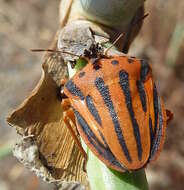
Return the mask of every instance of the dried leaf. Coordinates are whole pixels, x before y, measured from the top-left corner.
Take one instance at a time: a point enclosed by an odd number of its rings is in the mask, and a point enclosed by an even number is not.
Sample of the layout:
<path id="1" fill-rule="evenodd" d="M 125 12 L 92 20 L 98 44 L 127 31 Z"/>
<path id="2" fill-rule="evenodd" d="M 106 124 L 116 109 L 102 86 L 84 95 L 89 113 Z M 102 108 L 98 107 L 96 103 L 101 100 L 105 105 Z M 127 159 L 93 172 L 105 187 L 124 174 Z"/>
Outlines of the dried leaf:
<path id="1" fill-rule="evenodd" d="M 83 164 L 84 160 L 73 140 L 68 129 L 64 124 L 63 119 L 63 111 L 61 105 L 61 100 L 59 96 L 59 81 L 67 74 L 66 67 L 62 58 L 62 57 L 56 54 L 47 54 L 44 59 L 43 69 L 42 76 L 37 86 L 33 91 L 29 97 L 9 116 L 7 120 L 10 125 L 16 128 L 18 132 L 24 136 L 29 135 L 33 135 L 34 146 L 37 146 L 39 154 L 39 159 L 36 160 L 35 164 L 32 164 L 32 168 L 34 168 L 36 163 L 39 167 L 41 171 L 43 166 L 50 173 L 46 175 L 49 181 L 53 181 L 53 179 L 57 179 L 67 181 L 77 181 L 81 182 L 86 185 L 86 174 L 83 170 Z M 20 149 L 20 147 L 24 147 L 27 141 L 23 140 L 20 144 L 19 148 L 24 154 L 25 148 Z M 25 159 L 25 163 L 30 161 L 20 154 L 25 158 L 18 158 L 21 159 Z M 33 152 L 30 151 L 30 156 Z M 26 147 L 30 147 L 28 144 Z"/>

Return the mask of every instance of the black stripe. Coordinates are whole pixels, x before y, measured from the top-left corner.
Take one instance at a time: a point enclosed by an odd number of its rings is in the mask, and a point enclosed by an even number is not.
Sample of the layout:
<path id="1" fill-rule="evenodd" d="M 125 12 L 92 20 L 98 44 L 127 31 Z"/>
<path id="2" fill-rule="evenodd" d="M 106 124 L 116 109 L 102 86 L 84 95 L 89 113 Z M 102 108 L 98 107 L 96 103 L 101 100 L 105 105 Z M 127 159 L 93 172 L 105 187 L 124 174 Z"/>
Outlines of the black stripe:
<path id="1" fill-rule="evenodd" d="M 159 126 L 156 132 L 154 140 L 150 155 L 150 160 L 154 159 L 154 157 L 156 154 L 159 148 L 161 139 L 162 138 L 163 126 L 163 120 L 162 111 L 161 104 L 158 96 L 158 122 Z"/>
<path id="2" fill-rule="evenodd" d="M 97 138 L 85 120 L 79 112 L 74 109 L 74 112 L 77 119 L 79 125 L 82 129 L 82 130 L 85 134 L 87 136 L 88 140 L 90 143 L 102 157 L 106 160 L 107 160 L 113 165 L 121 169 L 121 170 L 125 170 L 124 169 L 120 163 L 117 160 L 114 156 L 110 149 L 109 149 L 108 145 L 104 146 Z"/>
<path id="3" fill-rule="evenodd" d="M 119 63 L 119 61 L 117 60 L 112 60 L 111 63 L 113 65 L 118 65 Z"/>
<path id="4" fill-rule="evenodd" d="M 143 81 L 144 82 L 146 78 L 146 77 L 148 74 L 150 70 L 150 67 L 147 61 L 145 60 L 141 60 L 141 68 L 140 75 L 141 81 Z"/>
<path id="5" fill-rule="evenodd" d="M 154 138 L 154 134 L 153 129 L 152 120 L 150 116 L 149 117 L 149 123 L 150 137 L 150 147 L 152 148 Z"/>
<path id="6" fill-rule="evenodd" d="M 85 99 L 83 94 L 79 88 L 74 84 L 72 80 L 69 80 L 65 85 L 65 86 L 69 92 L 73 95 L 78 97 L 82 100 L 84 100 Z"/>
<path id="7" fill-rule="evenodd" d="M 118 140 L 125 155 L 128 161 L 131 162 L 132 160 L 129 154 L 129 152 L 124 139 L 122 131 L 120 127 L 119 120 L 118 122 L 118 117 L 115 111 L 112 100 L 111 99 L 108 86 L 106 86 L 102 78 L 98 77 L 97 77 L 95 81 L 95 84 L 103 99 L 105 104 L 107 107 L 109 111 L 115 129 L 116 135 L 117 133 Z"/>
<path id="8" fill-rule="evenodd" d="M 91 96 L 89 95 L 87 96 L 86 97 L 86 103 L 88 108 L 90 112 L 93 116 L 94 118 L 101 127 L 102 124 L 101 119 L 97 110 L 93 102 L 93 100 Z"/>
<path id="9" fill-rule="evenodd" d="M 155 133 L 157 130 L 158 116 L 158 105 L 159 107 L 158 102 L 158 95 L 155 83 L 154 85 L 153 92 L 153 96 L 154 110 L 154 117 L 155 115 L 154 120 L 155 120 L 154 129 Z"/>
<path id="10" fill-rule="evenodd" d="M 143 82 L 139 81 L 136 82 L 136 83 L 140 98 L 142 106 L 144 112 L 147 112 L 146 95 L 145 90 L 144 91 L 144 86 Z"/>
<path id="11" fill-rule="evenodd" d="M 80 77 L 78 78 L 83 78 L 81 77 L 85 76 L 85 72 L 80 72 L 78 76 Z"/>
<path id="12" fill-rule="evenodd" d="M 120 82 L 119 82 L 124 94 L 127 108 L 129 112 L 131 120 L 134 133 L 134 134 L 136 141 L 138 152 L 138 157 L 140 161 L 142 158 L 142 147 L 140 133 L 138 124 L 136 119 L 135 116 L 133 109 L 132 103 L 131 94 L 129 87 L 129 80 L 128 73 L 126 71 L 122 70 L 119 73 Z"/>
<path id="13" fill-rule="evenodd" d="M 103 135 L 99 129 L 98 132 L 103 141 L 103 142 L 105 146 L 105 147 L 109 147 Z"/>
<path id="14" fill-rule="evenodd" d="M 104 143 L 106 148 L 110 150 L 110 149 L 107 142 L 106 141 L 103 135 L 100 130 L 97 131 L 99 132 L 101 139 L 102 137 L 102 139 Z M 121 165 L 124 169 L 124 170 L 128 170 L 127 169 L 126 167 L 122 165 L 122 162 Z M 113 153 L 112 154 L 114 157 Z M 115 157 L 115 159 L 116 159 L 116 158 Z"/>

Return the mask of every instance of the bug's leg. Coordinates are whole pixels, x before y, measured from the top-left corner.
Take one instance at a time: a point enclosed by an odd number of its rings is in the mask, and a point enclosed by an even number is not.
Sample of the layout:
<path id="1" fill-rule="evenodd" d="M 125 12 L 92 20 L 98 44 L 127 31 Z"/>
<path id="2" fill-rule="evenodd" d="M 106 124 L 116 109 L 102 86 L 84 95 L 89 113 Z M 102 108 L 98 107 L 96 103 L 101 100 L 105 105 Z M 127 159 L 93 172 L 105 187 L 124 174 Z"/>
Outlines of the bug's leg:
<path id="1" fill-rule="evenodd" d="M 68 79 L 67 78 L 63 78 L 64 79 L 61 79 L 60 83 L 63 87 L 64 86 Z"/>
<path id="2" fill-rule="evenodd" d="M 87 155 L 82 146 L 76 134 L 69 121 L 69 118 L 76 126 L 75 117 L 75 116 L 72 109 L 69 109 L 69 110 L 65 112 L 64 118 L 64 122 L 69 130 L 74 140 L 83 156 L 84 156 L 85 160 L 87 160 Z"/>
<path id="3" fill-rule="evenodd" d="M 59 95 L 62 100 L 68 97 L 64 94 L 64 86 L 68 79 L 66 78 L 62 79 L 61 78 L 60 85 L 60 93 L 59 91 L 60 95 Z"/>
<path id="4" fill-rule="evenodd" d="M 169 110 L 166 109 L 167 120 L 167 124 L 172 120 L 174 116 L 173 117 L 173 113 Z"/>
<path id="5" fill-rule="evenodd" d="M 65 111 L 69 110 L 71 103 L 70 105 L 70 101 L 69 98 L 65 98 L 67 99 L 62 99 L 61 105 L 64 111 Z"/>
<path id="6" fill-rule="evenodd" d="M 108 52 L 120 39 L 121 38 L 126 34 L 122 33 L 115 39 L 115 40 L 110 47 L 109 47 L 104 51 L 104 55 L 108 57 Z"/>

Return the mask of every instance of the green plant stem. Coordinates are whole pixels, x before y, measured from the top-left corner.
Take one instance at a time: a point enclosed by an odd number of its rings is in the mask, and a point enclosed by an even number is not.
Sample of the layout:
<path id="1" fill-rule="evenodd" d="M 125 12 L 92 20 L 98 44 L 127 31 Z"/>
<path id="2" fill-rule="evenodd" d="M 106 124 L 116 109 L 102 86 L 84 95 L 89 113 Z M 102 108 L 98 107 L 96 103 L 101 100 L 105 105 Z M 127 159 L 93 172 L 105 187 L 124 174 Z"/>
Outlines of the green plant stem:
<path id="1" fill-rule="evenodd" d="M 90 151 L 88 151 L 88 156 L 87 171 L 90 184 L 92 190 L 141 190 L 148 190 L 148 185 L 144 169 L 138 171 L 121 173 L 108 168 Z"/>

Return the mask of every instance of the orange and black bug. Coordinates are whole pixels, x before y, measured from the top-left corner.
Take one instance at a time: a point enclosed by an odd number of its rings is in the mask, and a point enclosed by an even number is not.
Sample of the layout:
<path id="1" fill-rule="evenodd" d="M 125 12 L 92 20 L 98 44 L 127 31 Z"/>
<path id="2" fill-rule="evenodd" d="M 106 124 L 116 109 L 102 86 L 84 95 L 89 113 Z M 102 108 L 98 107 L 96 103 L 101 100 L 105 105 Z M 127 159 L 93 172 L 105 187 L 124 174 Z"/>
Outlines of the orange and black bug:
<path id="1" fill-rule="evenodd" d="M 79 134 L 87 145 L 96 156 L 109 167 L 118 171 L 135 170 L 144 167 L 148 163 L 156 159 L 162 149 L 165 138 L 167 121 L 171 116 L 165 108 L 156 88 L 152 75 L 151 68 L 147 61 L 125 56 L 101 57 L 103 58 L 98 58 L 95 65 L 99 64 L 99 68 L 94 67 L 94 62 L 89 60 L 88 64 L 71 79 L 67 81 L 64 87 L 64 93 L 69 99 L 64 99 L 62 104 L 65 108 L 71 105 L 70 111 L 66 115 L 65 120 L 69 126 L 71 128 L 67 118 L 72 118 L 72 121 L 76 124 Z M 75 137 L 76 141 L 84 155 L 85 154 L 77 138 Z"/>

